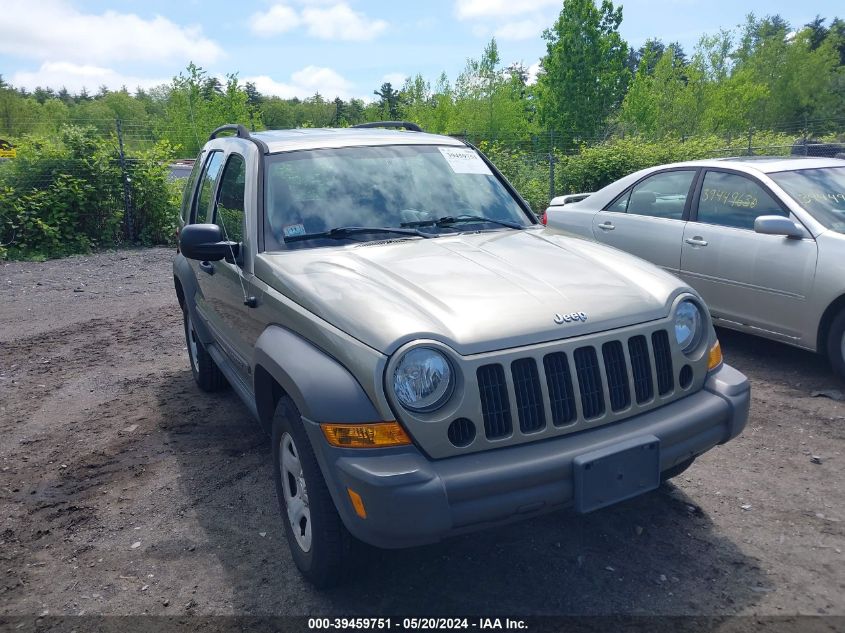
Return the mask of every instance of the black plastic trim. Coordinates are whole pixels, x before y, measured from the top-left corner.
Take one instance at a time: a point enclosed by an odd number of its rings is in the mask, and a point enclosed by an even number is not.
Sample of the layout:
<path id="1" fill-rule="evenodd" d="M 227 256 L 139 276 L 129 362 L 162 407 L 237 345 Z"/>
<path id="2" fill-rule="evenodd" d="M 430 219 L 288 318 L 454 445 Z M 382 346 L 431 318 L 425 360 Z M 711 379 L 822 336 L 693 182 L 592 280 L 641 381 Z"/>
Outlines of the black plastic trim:
<path id="1" fill-rule="evenodd" d="M 240 124 L 225 124 L 212 131 L 209 137 L 208 141 L 218 138 L 219 134 L 226 131 L 232 131 L 236 132 L 235 137 L 240 138 L 247 139 L 251 138 L 249 132 L 246 127 Z"/>
<path id="2" fill-rule="evenodd" d="M 358 124 L 351 126 L 353 128 L 365 129 L 370 128 L 383 128 L 404 129 L 415 132 L 424 132 L 424 130 L 418 125 L 414 123 L 406 121 L 377 121 L 375 122 L 370 122 Z"/>

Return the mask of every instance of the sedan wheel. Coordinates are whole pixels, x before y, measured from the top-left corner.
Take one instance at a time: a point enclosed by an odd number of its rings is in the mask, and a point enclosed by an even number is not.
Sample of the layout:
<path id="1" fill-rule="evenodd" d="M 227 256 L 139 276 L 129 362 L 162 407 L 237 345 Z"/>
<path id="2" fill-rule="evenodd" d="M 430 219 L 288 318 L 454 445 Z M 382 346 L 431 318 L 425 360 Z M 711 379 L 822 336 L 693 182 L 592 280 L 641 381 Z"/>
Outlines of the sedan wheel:
<path id="1" fill-rule="evenodd" d="M 842 310 L 834 319 L 831 324 L 828 336 L 827 347 L 827 354 L 832 367 L 839 377 L 845 379 L 845 310 Z"/>

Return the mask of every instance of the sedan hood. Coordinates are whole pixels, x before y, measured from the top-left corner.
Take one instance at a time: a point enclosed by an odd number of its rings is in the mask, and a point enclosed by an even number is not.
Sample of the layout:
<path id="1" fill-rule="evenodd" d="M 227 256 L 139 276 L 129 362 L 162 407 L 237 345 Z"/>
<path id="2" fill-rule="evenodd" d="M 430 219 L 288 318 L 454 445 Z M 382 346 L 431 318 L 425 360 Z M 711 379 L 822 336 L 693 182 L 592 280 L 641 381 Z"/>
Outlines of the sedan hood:
<path id="1" fill-rule="evenodd" d="M 261 254 L 254 267 L 258 277 L 314 314 L 386 355 L 413 339 L 434 339 L 444 342 L 461 354 L 471 354 L 566 338 L 662 318 L 668 314 L 672 300 L 686 285 L 649 263 L 615 249 L 546 229 L 524 229 L 450 235 L 431 239 L 415 239 Z M 586 319 L 557 318 L 575 313 L 582 313 Z"/>

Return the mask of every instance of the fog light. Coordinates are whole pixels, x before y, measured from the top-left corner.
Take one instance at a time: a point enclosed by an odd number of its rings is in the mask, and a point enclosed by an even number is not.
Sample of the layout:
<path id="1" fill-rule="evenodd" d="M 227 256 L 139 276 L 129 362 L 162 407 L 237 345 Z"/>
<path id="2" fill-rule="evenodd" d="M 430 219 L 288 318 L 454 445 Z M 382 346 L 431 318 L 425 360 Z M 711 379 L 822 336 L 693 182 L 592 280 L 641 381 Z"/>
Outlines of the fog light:
<path id="1" fill-rule="evenodd" d="M 723 359 L 720 344 L 718 340 L 714 344 L 709 351 L 708 360 L 708 372 L 716 368 L 722 364 Z"/>
<path id="2" fill-rule="evenodd" d="M 412 442 L 401 426 L 396 421 L 391 422 L 358 424 L 337 424 L 327 423 L 321 424 L 321 429 L 328 442 L 333 446 L 345 448 L 374 448 L 406 445 Z"/>

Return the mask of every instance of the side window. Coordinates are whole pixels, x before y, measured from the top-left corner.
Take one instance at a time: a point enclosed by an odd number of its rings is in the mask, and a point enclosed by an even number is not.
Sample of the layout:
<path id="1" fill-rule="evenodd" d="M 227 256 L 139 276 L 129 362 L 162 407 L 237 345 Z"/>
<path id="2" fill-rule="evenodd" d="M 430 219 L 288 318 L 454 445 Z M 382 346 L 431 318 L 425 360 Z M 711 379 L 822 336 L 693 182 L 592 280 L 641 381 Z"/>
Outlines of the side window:
<path id="1" fill-rule="evenodd" d="M 192 196 L 201 167 L 203 163 L 203 158 L 204 152 L 201 151 L 194 163 L 190 174 L 186 181 L 182 199 L 181 210 L 182 223 L 187 225 L 190 221 L 190 204 Z"/>
<path id="2" fill-rule="evenodd" d="M 638 184 L 632 189 L 627 208 L 627 213 L 632 214 L 678 220 L 682 219 L 685 206 L 696 171 L 692 170 L 674 170 L 653 175 Z"/>
<path id="3" fill-rule="evenodd" d="M 244 207 L 245 193 L 245 161 L 240 155 L 231 154 L 227 162 L 224 170 L 212 221 L 222 228 L 224 237 L 230 241 L 237 242 L 243 242 L 245 213 Z"/>
<path id="4" fill-rule="evenodd" d="M 605 210 L 606 211 L 622 213 L 626 213 L 630 195 L 632 189 L 628 189 L 609 205 Z"/>
<path id="5" fill-rule="evenodd" d="M 215 183 L 221 167 L 223 158 L 223 152 L 218 150 L 211 153 L 206 162 L 201 179 L 199 192 L 195 198 L 193 210 L 193 217 L 195 222 L 207 221 L 206 216 L 212 197 Z"/>
<path id="6" fill-rule="evenodd" d="M 775 200 L 756 183 L 747 177 L 731 173 L 708 171 L 703 180 L 699 202 L 697 221 L 705 223 L 753 230 L 755 219 L 761 215 L 788 215 Z"/>

